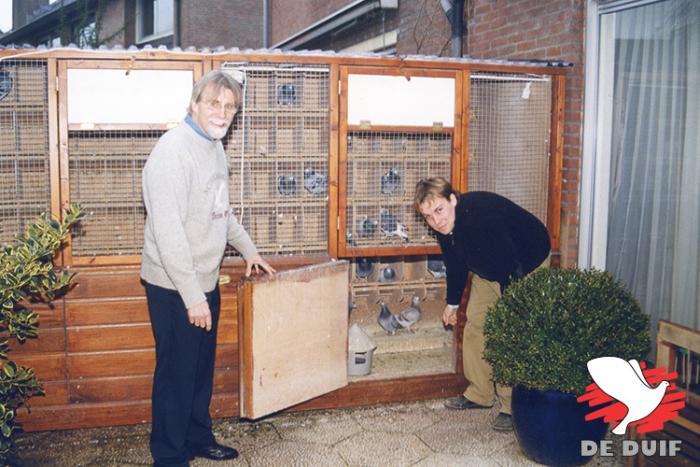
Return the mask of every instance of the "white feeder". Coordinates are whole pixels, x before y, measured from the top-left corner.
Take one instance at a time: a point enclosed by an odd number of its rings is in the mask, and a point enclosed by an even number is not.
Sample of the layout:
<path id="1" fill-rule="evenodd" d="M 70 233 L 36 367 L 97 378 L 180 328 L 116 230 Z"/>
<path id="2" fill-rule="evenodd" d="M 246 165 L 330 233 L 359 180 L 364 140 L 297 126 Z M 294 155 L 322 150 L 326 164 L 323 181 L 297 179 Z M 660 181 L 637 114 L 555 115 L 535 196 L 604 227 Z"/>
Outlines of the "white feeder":
<path id="1" fill-rule="evenodd" d="M 349 330 L 348 339 L 348 375 L 355 376 L 362 376 L 371 373 L 372 355 L 377 346 L 368 334 L 356 324 L 353 324 Z"/>

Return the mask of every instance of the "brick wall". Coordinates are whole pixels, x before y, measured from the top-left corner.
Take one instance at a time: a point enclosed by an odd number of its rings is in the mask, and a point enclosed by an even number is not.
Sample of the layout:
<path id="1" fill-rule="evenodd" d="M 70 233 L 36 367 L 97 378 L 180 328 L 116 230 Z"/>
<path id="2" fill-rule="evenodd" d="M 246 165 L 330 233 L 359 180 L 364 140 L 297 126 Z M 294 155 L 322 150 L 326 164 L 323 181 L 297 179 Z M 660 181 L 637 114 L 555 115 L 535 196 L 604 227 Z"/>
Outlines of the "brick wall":
<path id="1" fill-rule="evenodd" d="M 214 48 L 220 46 L 246 48 L 259 48 L 263 46 L 262 33 L 262 0 L 181 0 L 181 47 L 207 47 Z"/>
<path id="2" fill-rule="evenodd" d="M 323 18 L 354 2 L 354 0 L 307 0 L 303 1 L 295 0 L 269 0 L 270 11 L 269 44 L 271 46 L 304 29 Z"/>
<path id="3" fill-rule="evenodd" d="M 582 130 L 584 75 L 584 34 L 585 0 L 473 0 L 468 12 L 467 33 L 465 40 L 465 54 L 475 58 L 524 59 L 553 59 L 569 61 L 575 64 L 567 73 L 565 113 L 562 200 L 562 237 L 561 241 L 562 265 L 576 265 L 578 246 L 580 170 L 582 152 Z"/>

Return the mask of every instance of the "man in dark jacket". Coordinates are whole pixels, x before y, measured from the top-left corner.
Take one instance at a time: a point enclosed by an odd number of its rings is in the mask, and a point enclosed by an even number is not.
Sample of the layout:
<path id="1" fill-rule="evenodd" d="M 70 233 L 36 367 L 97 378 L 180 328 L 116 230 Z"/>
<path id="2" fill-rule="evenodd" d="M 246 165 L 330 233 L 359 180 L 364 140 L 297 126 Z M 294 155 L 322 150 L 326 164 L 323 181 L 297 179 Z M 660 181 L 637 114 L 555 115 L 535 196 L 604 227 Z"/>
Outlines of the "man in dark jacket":
<path id="1" fill-rule="evenodd" d="M 551 245 L 547 229 L 535 216 L 508 199 L 494 193 L 484 192 L 456 193 L 445 178 L 422 179 L 416 186 L 415 206 L 430 227 L 437 233 L 447 274 L 447 296 L 442 318 L 446 325 L 456 325 L 456 314 L 467 280 L 469 272 L 473 273 L 463 338 L 463 358 L 464 372 L 469 384 L 464 394 L 447 400 L 445 406 L 453 410 L 491 408 L 497 395 L 501 403 L 500 412 L 493 425 L 494 430 L 512 431 L 511 410 L 511 388 L 492 384 L 490 364 L 483 359 L 484 341 L 483 331 L 486 312 L 498 299 L 511 280 L 521 278 L 535 269 L 548 259 Z"/>

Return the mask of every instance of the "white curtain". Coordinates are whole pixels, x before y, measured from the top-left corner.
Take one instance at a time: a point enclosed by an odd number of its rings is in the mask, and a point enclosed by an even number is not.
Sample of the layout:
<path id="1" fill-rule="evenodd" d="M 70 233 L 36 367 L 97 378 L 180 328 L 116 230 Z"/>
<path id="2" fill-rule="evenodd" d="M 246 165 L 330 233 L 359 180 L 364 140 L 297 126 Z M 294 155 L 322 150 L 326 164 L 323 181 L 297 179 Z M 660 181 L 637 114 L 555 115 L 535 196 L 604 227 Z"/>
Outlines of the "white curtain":
<path id="1" fill-rule="evenodd" d="M 697 329 L 700 324 L 700 117 L 700 3 L 696 0 L 670 0 L 616 12 L 612 37 L 601 37 L 601 47 L 615 47 L 612 114 L 611 167 L 606 269 L 627 284 L 646 312 L 651 316 L 653 332 L 660 318 Z"/>

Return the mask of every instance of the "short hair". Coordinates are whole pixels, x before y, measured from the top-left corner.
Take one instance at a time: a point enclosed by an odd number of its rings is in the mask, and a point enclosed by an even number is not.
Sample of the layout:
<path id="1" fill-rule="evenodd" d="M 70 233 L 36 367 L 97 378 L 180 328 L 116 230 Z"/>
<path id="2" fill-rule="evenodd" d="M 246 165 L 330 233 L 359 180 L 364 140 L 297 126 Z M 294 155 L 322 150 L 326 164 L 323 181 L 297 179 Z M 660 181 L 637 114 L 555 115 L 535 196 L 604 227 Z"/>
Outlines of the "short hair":
<path id="1" fill-rule="evenodd" d="M 457 195 L 449 182 L 444 177 L 432 177 L 422 179 L 418 182 L 415 189 L 414 204 L 416 211 L 420 212 L 420 205 L 429 200 L 439 198 L 449 199 L 450 195 L 454 194 Z"/>
<path id="2" fill-rule="evenodd" d="M 192 106 L 200 102 L 202 95 L 206 89 L 211 88 L 218 92 L 223 88 L 230 90 L 233 94 L 236 102 L 236 107 L 240 106 L 242 99 L 242 94 L 241 85 L 230 75 L 220 70 L 212 70 L 200 78 L 195 84 L 193 88 L 191 98 L 187 110 L 190 115 L 192 114 Z"/>

